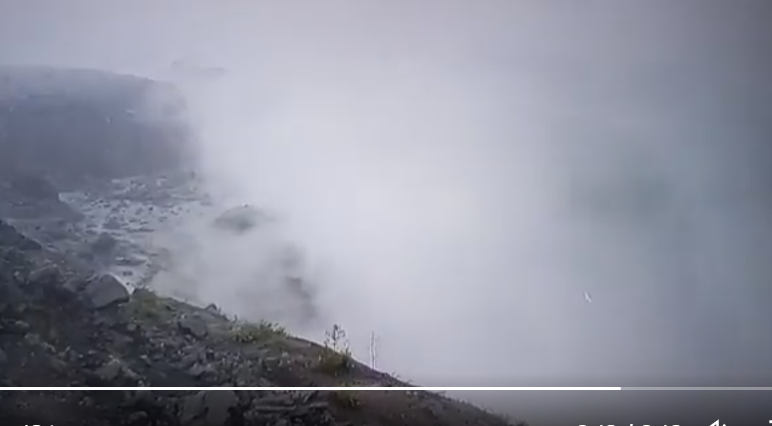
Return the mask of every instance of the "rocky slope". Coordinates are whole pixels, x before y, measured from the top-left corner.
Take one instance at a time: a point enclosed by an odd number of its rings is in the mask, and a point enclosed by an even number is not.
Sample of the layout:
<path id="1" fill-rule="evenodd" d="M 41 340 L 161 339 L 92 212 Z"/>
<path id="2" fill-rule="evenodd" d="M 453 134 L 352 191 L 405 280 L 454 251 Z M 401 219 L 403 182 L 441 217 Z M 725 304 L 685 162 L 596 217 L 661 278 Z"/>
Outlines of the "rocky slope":
<path id="1" fill-rule="evenodd" d="M 161 387 L 208 386 L 409 386 L 391 377 L 373 370 L 334 349 L 291 336 L 274 323 L 241 323 L 223 315 L 214 306 L 200 308 L 141 289 L 131 293 L 111 275 L 87 273 L 75 269 L 62 257 L 26 237 L 4 221 L 0 226 L 0 386 L 156 386 Z M 425 392 L 364 392 L 344 390 L 334 391 L 297 392 L 212 390 L 199 392 L 123 391 L 5 392 L 0 399 L 0 415 L 4 424 L 90 424 L 247 425 L 256 424 L 371 425 L 438 424 L 457 425 L 506 425 L 506 421 L 463 403 Z"/>

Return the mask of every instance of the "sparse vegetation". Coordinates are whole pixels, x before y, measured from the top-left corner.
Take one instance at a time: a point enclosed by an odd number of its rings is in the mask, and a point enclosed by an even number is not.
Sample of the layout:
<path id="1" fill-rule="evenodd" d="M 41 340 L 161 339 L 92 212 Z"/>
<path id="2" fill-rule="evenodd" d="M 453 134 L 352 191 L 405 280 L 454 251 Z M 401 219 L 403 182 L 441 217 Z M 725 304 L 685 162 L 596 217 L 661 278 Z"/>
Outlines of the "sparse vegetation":
<path id="1" fill-rule="evenodd" d="M 126 305 L 127 310 L 131 316 L 137 319 L 146 321 L 162 319 L 170 315 L 171 307 L 155 294 L 146 290 L 139 290 L 135 292 L 131 302 Z"/>
<path id="2" fill-rule="evenodd" d="M 233 329 L 233 337 L 235 341 L 245 344 L 250 344 L 262 342 L 278 336 L 280 337 L 287 336 L 287 332 L 285 328 L 275 323 L 263 320 L 256 324 L 252 323 L 244 323 L 235 325 Z"/>
<path id="3" fill-rule="evenodd" d="M 325 333 L 324 348 L 319 359 L 318 370 L 331 375 L 339 375 L 344 374 L 349 371 L 353 366 L 353 360 L 351 354 L 350 347 L 345 330 L 340 325 L 335 324 L 331 330 Z"/>

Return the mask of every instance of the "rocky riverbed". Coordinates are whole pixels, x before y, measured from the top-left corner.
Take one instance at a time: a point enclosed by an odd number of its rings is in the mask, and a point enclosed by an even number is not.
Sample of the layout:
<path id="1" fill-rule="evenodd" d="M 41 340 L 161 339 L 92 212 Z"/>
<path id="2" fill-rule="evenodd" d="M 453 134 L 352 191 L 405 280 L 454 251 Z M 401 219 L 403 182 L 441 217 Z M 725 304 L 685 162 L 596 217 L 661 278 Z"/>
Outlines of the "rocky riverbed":
<path id="1" fill-rule="evenodd" d="M 8 222 L 51 250 L 66 255 L 70 261 L 84 268 L 113 275 L 130 290 L 151 287 L 157 292 L 203 306 L 211 303 L 216 296 L 202 292 L 202 281 L 215 281 L 230 273 L 231 279 L 256 282 L 254 286 L 244 285 L 239 287 L 259 293 L 260 299 L 281 298 L 283 307 L 272 312 L 268 303 L 258 319 L 268 318 L 293 322 L 299 325 L 315 319 L 319 313 L 313 302 L 314 289 L 304 276 L 302 261 L 292 245 L 275 239 L 275 220 L 253 206 L 237 205 L 229 209 L 214 204 L 192 172 L 177 172 L 96 182 L 84 189 L 59 193 L 41 200 L 26 200 L 5 210 Z M 271 239 L 271 252 L 255 260 L 254 268 L 241 277 L 233 277 L 233 271 L 212 271 L 208 259 L 215 254 L 210 247 L 232 247 L 235 252 L 245 242 Z M 229 311 L 244 318 L 255 314 L 248 302 L 244 307 L 229 306 Z M 287 317 L 286 312 L 298 313 L 294 318 Z M 249 299 L 251 295 L 245 293 L 241 299 Z M 228 297 L 234 301 L 240 297 Z"/>

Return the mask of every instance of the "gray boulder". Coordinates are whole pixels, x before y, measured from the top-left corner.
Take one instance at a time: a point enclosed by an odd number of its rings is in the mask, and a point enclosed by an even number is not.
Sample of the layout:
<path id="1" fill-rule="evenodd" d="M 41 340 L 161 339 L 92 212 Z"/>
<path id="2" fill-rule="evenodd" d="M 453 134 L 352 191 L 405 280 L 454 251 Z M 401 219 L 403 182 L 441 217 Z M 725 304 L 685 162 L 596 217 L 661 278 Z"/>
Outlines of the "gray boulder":
<path id="1" fill-rule="evenodd" d="M 85 287 L 84 292 L 94 308 L 101 309 L 115 304 L 127 302 L 131 297 L 126 287 L 112 274 L 103 274 L 89 281 Z"/>
<path id="2" fill-rule="evenodd" d="M 243 234 L 251 230 L 268 219 L 265 214 L 253 206 L 244 203 L 244 205 L 232 208 L 223 213 L 215 219 L 214 224 L 216 228 L 236 233 L 237 234 Z"/>

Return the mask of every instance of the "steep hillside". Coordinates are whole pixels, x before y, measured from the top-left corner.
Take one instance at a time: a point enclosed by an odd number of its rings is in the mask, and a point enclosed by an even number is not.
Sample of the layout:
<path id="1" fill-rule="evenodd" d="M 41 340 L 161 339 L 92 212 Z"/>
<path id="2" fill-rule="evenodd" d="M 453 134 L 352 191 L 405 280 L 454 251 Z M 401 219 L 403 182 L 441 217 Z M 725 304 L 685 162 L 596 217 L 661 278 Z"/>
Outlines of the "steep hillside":
<path id="1" fill-rule="evenodd" d="M 227 318 L 214 307 L 199 308 L 143 290 L 131 294 L 111 275 L 90 275 L 74 270 L 60 257 L 48 251 L 4 222 L 0 226 L 0 386 L 341 386 L 410 386 L 365 366 L 331 345 L 323 346 L 291 336 L 280 327 L 269 323 L 243 323 Z M 469 405 L 431 393 L 415 391 L 340 391 L 291 392 L 214 390 L 198 392 L 105 392 L 83 391 L 49 392 L 4 392 L 0 400 L 0 417 L 4 424 L 219 425 L 457 425 L 506 426 L 508 422 Z"/>

